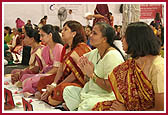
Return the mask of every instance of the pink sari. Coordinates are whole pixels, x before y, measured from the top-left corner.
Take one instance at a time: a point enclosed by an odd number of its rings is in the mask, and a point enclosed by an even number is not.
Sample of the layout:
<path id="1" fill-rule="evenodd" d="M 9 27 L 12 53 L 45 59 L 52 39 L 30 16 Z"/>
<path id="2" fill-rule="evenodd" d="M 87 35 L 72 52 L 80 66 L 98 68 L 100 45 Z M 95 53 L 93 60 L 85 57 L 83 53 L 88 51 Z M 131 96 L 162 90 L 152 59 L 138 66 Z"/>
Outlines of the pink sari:
<path id="1" fill-rule="evenodd" d="M 34 94 L 37 90 L 37 85 L 41 77 L 46 76 L 46 77 L 50 75 L 46 74 L 44 73 L 46 73 L 52 69 L 54 67 L 52 66 L 59 67 L 60 58 L 61 56 L 61 52 L 63 47 L 62 45 L 57 43 L 54 48 L 52 52 L 53 56 L 53 58 L 51 57 L 50 50 L 49 46 L 45 46 L 42 52 L 42 58 L 43 58 L 46 65 L 44 66 L 43 67 L 42 72 L 41 70 L 41 74 L 27 74 L 23 75 L 25 76 L 23 80 L 21 80 L 25 82 L 23 84 L 23 88 L 22 92 L 27 92 L 32 93 Z"/>

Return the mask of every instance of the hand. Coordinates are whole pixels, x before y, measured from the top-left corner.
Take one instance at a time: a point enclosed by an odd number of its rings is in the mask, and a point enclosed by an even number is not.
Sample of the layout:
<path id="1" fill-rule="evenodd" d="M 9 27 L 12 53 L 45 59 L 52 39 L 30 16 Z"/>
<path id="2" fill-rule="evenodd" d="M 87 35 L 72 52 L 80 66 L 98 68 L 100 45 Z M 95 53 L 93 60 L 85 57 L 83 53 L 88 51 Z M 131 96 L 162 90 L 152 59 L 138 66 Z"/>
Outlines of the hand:
<path id="1" fill-rule="evenodd" d="M 49 92 L 51 94 L 55 87 L 51 85 L 47 85 L 47 89 L 46 87 L 47 92 Z"/>
<path id="2" fill-rule="evenodd" d="M 54 89 L 54 86 L 50 85 L 47 85 L 46 91 L 42 93 L 44 94 L 41 95 L 41 100 L 46 100 L 51 94 Z"/>
<path id="3" fill-rule="evenodd" d="M 82 56 L 79 60 L 78 65 L 80 68 L 84 73 L 85 74 L 89 77 L 91 77 L 93 75 L 94 71 L 94 67 L 93 63 L 88 60 L 87 57 Z"/>
<path id="4" fill-rule="evenodd" d="M 41 96 L 41 100 L 46 100 L 50 94 L 48 93 L 50 92 L 45 91 L 47 92 L 43 92 L 43 94 Z"/>
<path id="5" fill-rule="evenodd" d="M 89 16 L 86 16 L 87 21 L 88 20 L 92 20 L 93 16 L 91 15 L 87 15 Z"/>
<path id="6" fill-rule="evenodd" d="M 114 101 L 112 104 L 111 108 L 109 109 L 112 111 L 126 111 L 126 108 L 123 103 L 122 103 L 118 101 Z"/>

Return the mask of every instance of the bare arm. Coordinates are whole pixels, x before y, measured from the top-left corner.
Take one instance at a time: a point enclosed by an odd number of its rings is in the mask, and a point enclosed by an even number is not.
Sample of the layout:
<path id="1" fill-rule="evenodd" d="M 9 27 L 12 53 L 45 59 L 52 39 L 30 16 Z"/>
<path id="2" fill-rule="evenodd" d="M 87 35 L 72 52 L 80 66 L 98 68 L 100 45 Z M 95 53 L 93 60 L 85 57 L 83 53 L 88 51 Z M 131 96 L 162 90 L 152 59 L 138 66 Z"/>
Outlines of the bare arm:
<path id="1" fill-rule="evenodd" d="M 58 69 L 58 67 L 54 67 L 46 73 L 44 74 L 56 74 Z"/>
<path id="2" fill-rule="evenodd" d="M 111 86 L 109 80 L 107 79 L 99 78 L 94 72 L 92 76 L 89 77 L 92 78 L 95 83 L 102 88 L 110 93 L 111 92 L 112 92 Z"/>
<path id="3" fill-rule="evenodd" d="M 164 93 L 155 93 L 155 104 L 154 108 L 146 110 L 147 111 L 163 111 L 164 109 Z"/>
<path id="4" fill-rule="evenodd" d="M 63 74 L 63 64 L 61 63 L 59 68 L 58 69 L 57 73 L 54 80 L 54 83 L 57 83 Z"/>
<path id="5" fill-rule="evenodd" d="M 60 83 L 70 83 L 74 81 L 75 79 L 76 81 L 76 79 L 73 73 L 70 74 L 70 75 L 65 78 L 67 79 L 65 79 Z"/>

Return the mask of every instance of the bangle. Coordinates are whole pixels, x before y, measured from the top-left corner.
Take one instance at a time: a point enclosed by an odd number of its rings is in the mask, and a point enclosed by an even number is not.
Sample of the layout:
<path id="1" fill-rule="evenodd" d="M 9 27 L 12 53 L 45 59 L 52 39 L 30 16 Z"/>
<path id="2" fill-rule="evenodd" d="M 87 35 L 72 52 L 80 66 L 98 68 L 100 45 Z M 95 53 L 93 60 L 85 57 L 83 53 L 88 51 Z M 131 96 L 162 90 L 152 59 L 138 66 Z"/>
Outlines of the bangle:
<path id="1" fill-rule="evenodd" d="M 96 84 L 97 77 L 94 73 L 92 80 L 93 78 L 93 80 Z"/>

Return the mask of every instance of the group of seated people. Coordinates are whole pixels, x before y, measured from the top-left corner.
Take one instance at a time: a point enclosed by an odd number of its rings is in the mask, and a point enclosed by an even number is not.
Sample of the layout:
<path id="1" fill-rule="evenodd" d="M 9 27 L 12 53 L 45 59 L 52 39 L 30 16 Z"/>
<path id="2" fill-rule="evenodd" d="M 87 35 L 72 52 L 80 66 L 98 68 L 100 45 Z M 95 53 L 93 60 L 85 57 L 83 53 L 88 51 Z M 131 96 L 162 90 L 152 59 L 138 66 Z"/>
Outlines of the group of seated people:
<path id="1" fill-rule="evenodd" d="M 54 29 L 54 26 L 47 24 L 41 27 L 39 31 L 25 25 L 23 31 L 25 37 L 23 41 L 25 45 L 31 46 L 31 56 L 28 68 L 22 69 L 16 69 L 11 72 L 11 78 L 12 84 L 22 89 L 21 93 L 22 93 L 26 96 L 33 96 L 38 99 L 44 101 L 50 105 L 65 111 L 164 111 L 164 60 L 160 55 L 161 43 L 149 25 L 143 22 L 136 22 L 129 24 L 124 35 L 121 40 L 122 42 L 123 50 L 131 57 L 127 59 L 120 50 L 114 43 L 116 36 L 116 32 L 112 26 L 103 22 L 98 22 L 93 26 L 91 34 L 89 35 L 90 45 L 94 47 L 92 50 L 86 43 L 87 40 L 85 31 L 82 25 L 78 21 L 70 20 L 65 22 L 60 36 L 59 32 Z M 46 44 L 41 46 L 40 41 Z"/>

